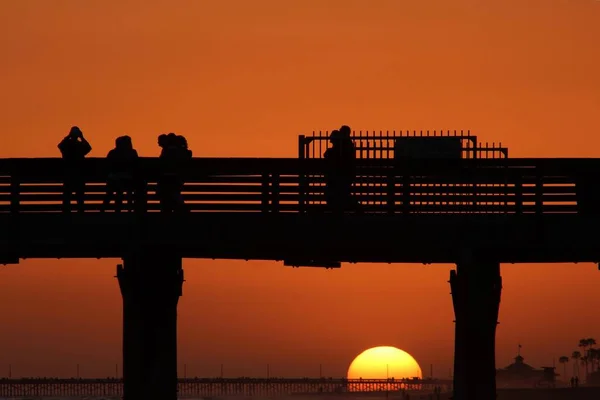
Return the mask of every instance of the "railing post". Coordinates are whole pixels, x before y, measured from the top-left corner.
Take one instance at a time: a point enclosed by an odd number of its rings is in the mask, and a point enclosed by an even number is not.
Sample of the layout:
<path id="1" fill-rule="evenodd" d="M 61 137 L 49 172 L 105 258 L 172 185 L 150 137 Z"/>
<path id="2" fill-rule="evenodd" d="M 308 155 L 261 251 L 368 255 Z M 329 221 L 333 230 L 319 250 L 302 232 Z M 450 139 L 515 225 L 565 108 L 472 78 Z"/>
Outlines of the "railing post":
<path id="1" fill-rule="evenodd" d="M 280 192 L 280 177 L 278 173 L 273 173 L 271 181 L 271 212 L 275 213 L 279 212 Z"/>
<path id="2" fill-rule="evenodd" d="M 410 177 L 407 172 L 408 171 L 404 171 L 402 177 L 402 209 L 403 213 L 407 214 L 409 213 L 411 197 L 410 194 Z"/>
<path id="3" fill-rule="evenodd" d="M 389 168 L 387 176 L 387 203 L 388 213 L 393 214 L 395 211 L 395 197 L 396 199 L 395 192 L 396 188 L 395 187 L 396 179 L 395 168 Z"/>
<path id="4" fill-rule="evenodd" d="M 298 200 L 299 212 L 302 213 L 306 212 L 306 179 L 305 168 L 306 152 L 305 135 L 299 135 L 298 152 L 299 163 L 298 180 Z"/>
<path id="5" fill-rule="evenodd" d="M 261 194 L 261 211 L 265 213 L 269 212 L 270 194 L 269 186 L 270 186 L 269 177 L 270 179 L 270 174 L 266 173 L 262 173 L 261 189 L 262 187 Z"/>
<path id="6" fill-rule="evenodd" d="M 524 213 L 523 212 L 523 191 L 522 174 L 521 176 L 520 174 L 516 176 L 514 187 L 515 187 L 515 213 L 520 214 Z"/>
<path id="7" fill-rule="evenodd" d="M 20 212 L 20 182 L 18 176 L 17 177 L 14 172 L 11 176 L 11 187 L 10 208 L 11 214 L 16 215 Z"/>
<path id="8" fill-rule="evenodd" d="M 535 210 L 536 214 L 543 214 L 543 176 L 540 170 L 536 168 L 535 194 Z"/>

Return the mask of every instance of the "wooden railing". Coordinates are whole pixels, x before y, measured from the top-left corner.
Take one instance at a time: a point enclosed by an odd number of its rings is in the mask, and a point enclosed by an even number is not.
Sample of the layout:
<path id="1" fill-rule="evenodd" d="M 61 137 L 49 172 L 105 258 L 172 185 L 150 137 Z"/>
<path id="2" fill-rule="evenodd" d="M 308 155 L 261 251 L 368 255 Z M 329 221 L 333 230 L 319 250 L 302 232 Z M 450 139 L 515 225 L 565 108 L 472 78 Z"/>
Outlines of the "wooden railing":
<path id="1" fill-rule="evenodd" d="M 600 159 L 499 159 L 494 160 L 416 160 L 400 163 L 389 160 L 367 160 L 358 162 L 356 179 L 352 191 L 363 213 L 574 213 L 580 211 L 583 197 L 595 194 L 595 177 L 600 169 Z M 181 167 L 181 177 L 185 182 L 183 194 L 187 210 L 195 212 L 317 212 L 329 210 L 325 201 L 326 190 L 324 175 L 327 167 L 323 160 L 275 159 L 221 159 L 197 158 Z M 63 183 L 65 175 L 65 163 L 59 159 L 1 159 L 0 164 L 0 213 L 63 212 Z M 85 180 L 84 211 L 100 212 L 106 193 L 107 164 L 105 159 L 87 159 L 78 171 Z M 154 213 L 160 210 L 159 198 L 156 193 L 156 183 L 161 172 L 161 162 L 157 159 L 140 159 L 136 171 L 143 188 L 143 207 L 136 209 Z M 71 208 L 77 209 L 74 195 Z"/>

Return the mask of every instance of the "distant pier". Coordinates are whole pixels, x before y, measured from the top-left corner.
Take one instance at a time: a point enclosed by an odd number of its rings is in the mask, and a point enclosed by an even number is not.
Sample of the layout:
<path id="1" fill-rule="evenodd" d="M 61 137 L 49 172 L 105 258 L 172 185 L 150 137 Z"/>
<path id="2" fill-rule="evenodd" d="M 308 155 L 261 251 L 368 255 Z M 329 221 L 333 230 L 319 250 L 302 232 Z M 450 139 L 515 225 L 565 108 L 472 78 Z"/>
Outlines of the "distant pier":
<path id="1" fill-rule="evenodd" d="M 192 398 L 222 396 L 278 396 L 297 394 L 379 392 L 396 392 L 404 390 L 417 390 L 431 392 L 435 386 L 439 386 L 445 391 L 450 390 L 452 381 L 435 379 L 386 379 L 382 380 L 364 379 L 315 378 L 187 378 L 178 380 L 178 397 L 183 398 L 187 397 Z M 21 379 L 0 379 L 0 398 L 43 397 L 87 397 L 100 396 L 117 397 L 123 395 L 123 380 L 111 378 L 103 379 L 76 379 L 25 378 Z"/>

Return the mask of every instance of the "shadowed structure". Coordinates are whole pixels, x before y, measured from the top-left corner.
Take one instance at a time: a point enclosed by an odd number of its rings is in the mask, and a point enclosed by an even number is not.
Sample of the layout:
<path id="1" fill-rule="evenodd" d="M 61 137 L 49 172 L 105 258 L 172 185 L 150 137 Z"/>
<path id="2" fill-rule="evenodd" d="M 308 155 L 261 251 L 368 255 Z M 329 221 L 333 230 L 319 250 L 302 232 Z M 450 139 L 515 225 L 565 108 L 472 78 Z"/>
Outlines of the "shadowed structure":
<path id="1" fill-rule="evenodd" d="M 479 146 L 475 136 L 454 133 L 437 136 L 356 135 L 352 137 L 356 155 L 352 186 L 345 185 L 355 205 L 351 209 L 337 210 L 326 204 L 332 170 L 331 162 L 320 157 L 330 142 L 327 136 L 300 137 L 298 159 L 218 159 L 198 158 L 187 161 L 179 177 L 185 184 L 180 194 L 186 208 L 174 213 L 162 213 L 156 190 L 161 171 L 160 159 L 138 159 L 139 178 L 134 212 L 102 212 L 108 166 L 105 159 L 82 160 L 78 176 L 85 180 L 78 214 L 63 209 L 64 163 L 59 159 L 0 159 L 0 224 L 0 262 L 16 263 L 22 258 L 82 258 L 121 257 L 125 263 L 116 271 L 123 297 L 124 320 L 123 343 L 125 400 L 156 398 L 173 400 L 177 397 L 176 320 L 183 279 L 182 258 L 258 259 L 284 261 L 285 265 L 336 268 L 343 262 L 456 263 L 458 268 L 449 277 L 456 319 L 454 392 L 457 400 L 476 400 L 495 397 L 495 336 L 501 292 L 500 262 L 597 262 L 600 258 L 598 226 L 598 189 L 594 178 L 600 171 L 600 159 L 509 159 L 507 149 L 500 146 Z"/>

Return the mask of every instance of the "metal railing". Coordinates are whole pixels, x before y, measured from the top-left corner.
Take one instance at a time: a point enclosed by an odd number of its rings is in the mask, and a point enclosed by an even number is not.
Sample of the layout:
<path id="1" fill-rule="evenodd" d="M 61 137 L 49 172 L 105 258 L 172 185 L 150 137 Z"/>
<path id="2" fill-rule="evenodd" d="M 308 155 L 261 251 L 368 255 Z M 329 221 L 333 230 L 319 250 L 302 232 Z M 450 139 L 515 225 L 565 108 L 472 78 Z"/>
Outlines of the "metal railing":
<path id="1" fill-rule="evenodd" d="M 600 160 L 496 159 L 468 159 L 464 160 L 413 160 L 402 162 L 395 160 L 363 160 L 358 163 L 356 177 L 352 192 L 363 213 L 576 213 L 582 194 L 596 194 L 588 189 L 595 185 L 589 176 L 600 169 Z M 189 212 L 331 212 L 325 201 L 325 160 L 269 159 L 193 159 L 182 171 L 181 176 L 185 183 L 182 194 Z M 0 160 L 0 213 L 63 212 L 63 198 L 64 165 L 60 159 Z M 89 159 L 84 161 L 79 172 L 85 181 L 83 211 L 88 212 L 100 212 L 106 191 L 107 162 L 103 159 Z M 161 166 L 157 159 L 139 159 L 139 179 L 143 184 L 136 210 L 144 212 L 159 212 L 160 199 L 155 189 Z M 76 209 L 75 197 L 71 198 L 70 208 Z"/>

